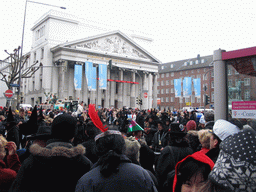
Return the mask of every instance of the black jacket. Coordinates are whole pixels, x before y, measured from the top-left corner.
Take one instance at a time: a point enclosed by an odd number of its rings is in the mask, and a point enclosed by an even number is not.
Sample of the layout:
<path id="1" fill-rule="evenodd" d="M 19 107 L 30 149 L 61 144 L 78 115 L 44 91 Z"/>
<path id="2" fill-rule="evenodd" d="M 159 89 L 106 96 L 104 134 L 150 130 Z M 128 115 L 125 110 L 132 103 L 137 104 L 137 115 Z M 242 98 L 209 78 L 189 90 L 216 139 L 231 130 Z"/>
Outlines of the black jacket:
<path id="1" fill-rule="evenodd" d="M 73 147 L 71 143 L 61 142 L 57 142 L 52 139 L 46 147 L 42 147 L 37 144 L 33 144 L 30 148 L 31 155 L 24 161 L 16 178 L 12 185 L 10 191 L 64 191 L 74 191 L 77 182 L 81 176 L 90 170 L 92 163 L 83 155 L 85 152 L 85 148 L 81 145 Z"/>

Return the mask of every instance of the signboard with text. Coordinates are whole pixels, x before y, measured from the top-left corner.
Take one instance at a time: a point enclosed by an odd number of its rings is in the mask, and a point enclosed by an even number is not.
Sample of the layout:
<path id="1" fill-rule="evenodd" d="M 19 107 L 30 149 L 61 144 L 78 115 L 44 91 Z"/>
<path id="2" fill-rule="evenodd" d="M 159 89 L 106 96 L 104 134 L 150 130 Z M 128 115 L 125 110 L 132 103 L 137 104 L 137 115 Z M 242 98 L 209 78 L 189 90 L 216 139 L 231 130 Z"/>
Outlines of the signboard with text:
<path id="1" fill-rule="evenodd" d="M 232 102 L 232 118 L 249 118 L 256 119 L 256 101 L 234 101 L 236 102 Z"/>

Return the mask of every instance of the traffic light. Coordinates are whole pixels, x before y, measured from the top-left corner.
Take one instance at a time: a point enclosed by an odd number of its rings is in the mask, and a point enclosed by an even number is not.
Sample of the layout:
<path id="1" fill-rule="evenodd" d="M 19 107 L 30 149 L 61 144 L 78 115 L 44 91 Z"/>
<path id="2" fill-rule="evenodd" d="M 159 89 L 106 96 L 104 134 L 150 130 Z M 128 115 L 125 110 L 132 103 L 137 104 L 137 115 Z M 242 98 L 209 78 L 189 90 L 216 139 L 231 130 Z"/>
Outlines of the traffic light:
<path id="1" fill-rule="evenodd" d="M 140 98 L 136 97 L 136 104 L 139 105 L 139 99 Z"/>
<path id="2" fill-rule="evenodd" d="M 205 94 L 205 105 L 207 105 L 211 102 L 209 100 L 209 96 Z"/>
<path id="3" fill-rule="evenodd" d="M 140 99 L 139 102 L 140 105 L 142 105 L 142 99 Z"/>
<path id="4" fill-rule="evenodd" d="M 109 69 L 112 69 L 112 60 L 109 60 Z"/>

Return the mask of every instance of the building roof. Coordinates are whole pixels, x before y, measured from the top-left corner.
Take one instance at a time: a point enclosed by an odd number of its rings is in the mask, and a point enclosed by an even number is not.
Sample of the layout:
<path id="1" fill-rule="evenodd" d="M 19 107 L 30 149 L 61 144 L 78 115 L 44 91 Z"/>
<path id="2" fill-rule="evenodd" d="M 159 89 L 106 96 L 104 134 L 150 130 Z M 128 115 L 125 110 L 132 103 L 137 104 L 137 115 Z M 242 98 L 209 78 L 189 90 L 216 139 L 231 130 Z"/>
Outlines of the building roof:
<path id="1" fill-rule="evenodd" d="M 198 56 L 194 58 L 186 59 L 183 60 L 166 63 L 159 65 L 159 73 L 165 73 L 178 71 L 189 70 L 200 68 L 204 68 L 207 67 L 212 66 L 213 59 L 213 55 L 205 56 L 201 57 L 199 54 Z"/>

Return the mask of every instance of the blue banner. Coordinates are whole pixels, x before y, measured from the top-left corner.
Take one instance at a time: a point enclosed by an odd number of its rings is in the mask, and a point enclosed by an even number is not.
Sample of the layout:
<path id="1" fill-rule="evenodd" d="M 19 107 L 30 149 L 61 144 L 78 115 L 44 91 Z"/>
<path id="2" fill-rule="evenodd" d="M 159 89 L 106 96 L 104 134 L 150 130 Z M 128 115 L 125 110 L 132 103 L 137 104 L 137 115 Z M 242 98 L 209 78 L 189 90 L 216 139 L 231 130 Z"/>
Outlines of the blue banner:
<path id="1" fill-rule="evenodd" d="M 201 95 L 201 83 L 200 78 L 196 79 L 193 79 L 194 87 L 195 97 L 200 97 Z"/>
<path id="2" fill-rule="evenodd" d="M 87 83 L 88 89 L 90 92 L 92 89 L 92 73 L 93 63 L 91 62 L 85 62 L 85 75 Z"/>
<path id="3" fill-rule="evenodd" d="M 97 75 L 96 71 L 96 67 L 92 67 L 91 76 L 91 80 L 92 82 L 91 86 L 92 88 L 91 89 L 92 91 L 96 91 L 97 81 L 97 76 L 95 75 Z"/>
<path id="4" fill-rule="evenodd" d="M 191 88 L 192 82 L 192 78 L 190 77 L 185 77 L 183 81 L 183 97 L 187 97 L 191 96 L 192 92 Z"/>
<path id="5" fill-rule="evenodd" d="M 181 79 L 174 79 L 174 85 L 175 93 L 175 97 L 181 97 Z"/>
<path id="6" fill-rule="evenodd" d="M 105 89 L 106 91 L 107 87 L 107 65 L 105 64 L 99 64 L 99 89 Z"/>
<path id="7" fill-rule="evenodd" d="M 74 82 L 75 90 L 81 90 L 82 82 L 82 65 L 75 64 L 74 67 Z"/>

